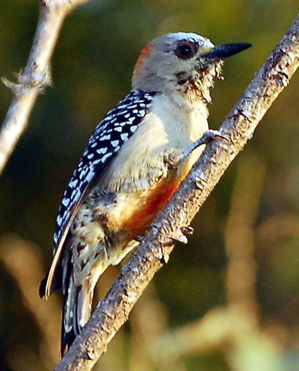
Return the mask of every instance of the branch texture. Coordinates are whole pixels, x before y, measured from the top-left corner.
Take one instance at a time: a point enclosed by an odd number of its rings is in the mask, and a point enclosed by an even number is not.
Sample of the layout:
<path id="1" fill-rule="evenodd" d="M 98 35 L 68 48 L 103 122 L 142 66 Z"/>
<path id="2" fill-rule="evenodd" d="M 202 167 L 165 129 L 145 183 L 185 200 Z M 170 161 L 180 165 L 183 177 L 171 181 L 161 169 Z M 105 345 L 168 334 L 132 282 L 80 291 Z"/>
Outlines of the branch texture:
<path id="1" fill-rule="evenodd" d="M 2 126 L 0 134 L 0 174 L 1 174 L 20 137 L 27 127 L 30 113 L 38 95 L 51 83 L 50 60 L 63 22 L 67 14 L 75 7 L 87 0 L 40 0 L 40 8 L 38 24 L 31 51 L 24 72 L 19 74 L 18 83 L 13 83 L 2 77 L 2 82 L 13 91 L 14 96 Z"/>
<path id="2" fill-rule="evenodd" d="M 299 63 L 299 17 L 297 17 L 290 29 L 277 46 L 261 69 L 247 88 L 240 100 L 227 117 L 220 130 L 229 140 L 216 140 L 207 146 L 201 157 L 166 208 L 160 215 L 133 255 L 124 267 L 105 298 L 101 301 L 81 335 L 77 337 L 69 351 L 57 367 L 55 371 L 70 370 L 90 370 L 105 350 L 108 344 L 118 330 L 127 319 L 131 310 L 139 297 L 155 274 L 167 261 L 176 241 L 187 242 L 185 234 L 191 221 L 236 155 L 242 150 L 247 141 L 251 138 L 256 127 L 266 112 L 282 90 L 287 86 L 291 77 L 298 67 Z"/>

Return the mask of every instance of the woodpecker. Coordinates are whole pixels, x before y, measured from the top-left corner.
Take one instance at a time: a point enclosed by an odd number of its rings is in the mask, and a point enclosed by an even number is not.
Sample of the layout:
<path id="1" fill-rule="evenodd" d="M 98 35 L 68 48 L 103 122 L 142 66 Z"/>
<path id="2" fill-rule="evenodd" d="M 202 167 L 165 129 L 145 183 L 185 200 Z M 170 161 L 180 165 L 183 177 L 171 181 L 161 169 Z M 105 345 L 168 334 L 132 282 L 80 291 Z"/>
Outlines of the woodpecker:
<path id="1" fill-rule="evenodd" d="M 64 295 L 64 305 L 62 323 L 61 354 L 65 354 L 90 317 L 94 288 L 99 278 L 109 265 L 116 265 L 134 248 L 138 245 L 138 241 L 170 199 L 202 152 L 202 146 L 209 133 L 207 104 L 211 102 L 210 92 L 214 79 L 220 79 L 223 59 L 247 49 L 251 44 L 239 43 L 216 46 L 207 38 L 193 33 L 178 32 L 166 34 L 156 39 L 143 49 L 134 69 L 131 92 L 111 110 L 95 129 L 64 194 L 57 219 L 54 240 L 54 257 L 49 273 L 40 285 L 40 296 L 47 298 L 54 291 L 61 287 Z"/>

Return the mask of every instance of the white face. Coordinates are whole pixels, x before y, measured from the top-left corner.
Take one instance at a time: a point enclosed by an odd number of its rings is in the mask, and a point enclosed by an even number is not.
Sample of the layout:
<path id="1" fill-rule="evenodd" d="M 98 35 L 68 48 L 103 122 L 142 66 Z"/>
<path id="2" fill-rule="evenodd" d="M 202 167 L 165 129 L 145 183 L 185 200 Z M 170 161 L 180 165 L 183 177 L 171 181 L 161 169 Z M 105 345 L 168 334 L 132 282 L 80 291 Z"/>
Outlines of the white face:
<path id="1" fill-rule="evenodd" d="M 200 56 L 210 51 L 214 46 L 210 40 L 204 37 L 191 33 L 181 33 L 167 34 L 157 39 L 153 42 L 154 48 L 151 57 L 156 60 L 158 59 L 158 55 L 163 55 L 163 58 L 160 57 L 160 59 L 156 73 L 162 76 L 177 75 L 183 78 L 191 77 L 196 71 L 198 72 L 204 68 L 204 61 Z"/>
<path id="2" fill-rule="evenodd" d="M 221 77 L 221 67 L 224 59 L 240 52 L 250 47 L 252 44 L 244 43 L 236 43 L 219 45 L 215 47 L 210 40 L 202 36 L 192 33 L 186 33 L 180 32 L 166 34 L 152 41 L 142 52 L 135 66 L 132 82 L 133 89 L 139 89 L 147 91 L 167 92 L 175 91 L 191 96 L 192 94 L 197 97 L 209 95 L 209 89 L 213 84 L 213 80 Z"/>
<path id="3" fill-rule="evenodd" d="M 195 81 L 200 79 L 211 72 L 211 79 L 217 75 L 215 71 L 220 69 L 215 67 L 221 64 L 217 63 L 208 65 L 203 55 L 209 52 L 214 46 L 210 40 L 202 36 L 192 33 L 186 33 L 181 32 L 166 34 L 156 39 L 152 42 L 143 50 L 139 59 L 136 65 L 133 77 L 133 88 L 140 88 L 144 87 L 148 90 L 160 88 L 162 92 L 166 87 L 176 89 L 191 80 Z"/>

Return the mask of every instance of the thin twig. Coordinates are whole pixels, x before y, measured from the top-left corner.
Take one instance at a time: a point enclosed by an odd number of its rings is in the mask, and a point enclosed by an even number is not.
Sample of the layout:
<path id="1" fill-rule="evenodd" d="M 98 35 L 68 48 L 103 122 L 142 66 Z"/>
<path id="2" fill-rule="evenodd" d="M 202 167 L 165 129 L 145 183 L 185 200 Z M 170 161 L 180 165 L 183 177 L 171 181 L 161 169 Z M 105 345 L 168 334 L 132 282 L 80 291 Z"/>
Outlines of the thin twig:
<path id="1" fill-rule="evenodd" d="M 255 129 L 261 119 L 282 90 L 287 86 L 290 78 L 298 67 L 299 43 L 299 15 L 291 27 L 248 87 L 238 103 L 233 109 L 224 122 L 221 128 L 221 132 L 230 139 L 230 143 L 224 140 L 216 140 L 206 147 L 199 161 L 194 167 L 169 204 L 159 217 L 128 262 L 124 267 L 105 298 L 101 301 L 81 335 L 77 337 L 69 351 L 57 367 L 55 371 L 70 370 L 90 370 L 100 357 L 106 350 L 108 344 L 121 326 L 127 319 L 131 310 L 139 297 L 158 270 L 168 261 L 169 255 L 173 248 L 174 241 L 182 239 L 182 228 L 189 225 L 198 210 L 213 189 L 228 166 L 252 136 Z"/>
<path id="2" fill-rule="evenodd" d="M 50 60 L 63 22 L 67 14 L 74 8 L 86 0 L 39 0 L 40 7 L 38 24 L 32 47 L 24 72 L 19 74 L 17 83 L 10 82 L 6 78 L 2 78 L 2 82 L 14 92 L 14 96 L 2 126 L 0 134 L 0 174 L 1 174 L 20 137 L 27 127 L 30 113 L 38 95 L 51 83 Z"/>

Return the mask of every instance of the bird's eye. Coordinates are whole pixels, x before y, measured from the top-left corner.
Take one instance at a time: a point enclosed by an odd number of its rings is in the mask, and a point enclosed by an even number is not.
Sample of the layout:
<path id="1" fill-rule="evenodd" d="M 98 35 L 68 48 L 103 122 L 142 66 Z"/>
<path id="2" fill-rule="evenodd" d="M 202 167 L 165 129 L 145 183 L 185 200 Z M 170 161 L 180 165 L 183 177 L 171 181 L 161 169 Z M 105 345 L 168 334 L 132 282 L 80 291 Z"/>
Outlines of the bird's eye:
<path id="1" fill-rule="evenodd" d="M 175 55 L 179 58 L 182 59 L 189 59 L 193 57 L 196 54 L 197 50 L 197 46 L 193 43 L 185 41 L 179 43 L 175 51 Z"/>

